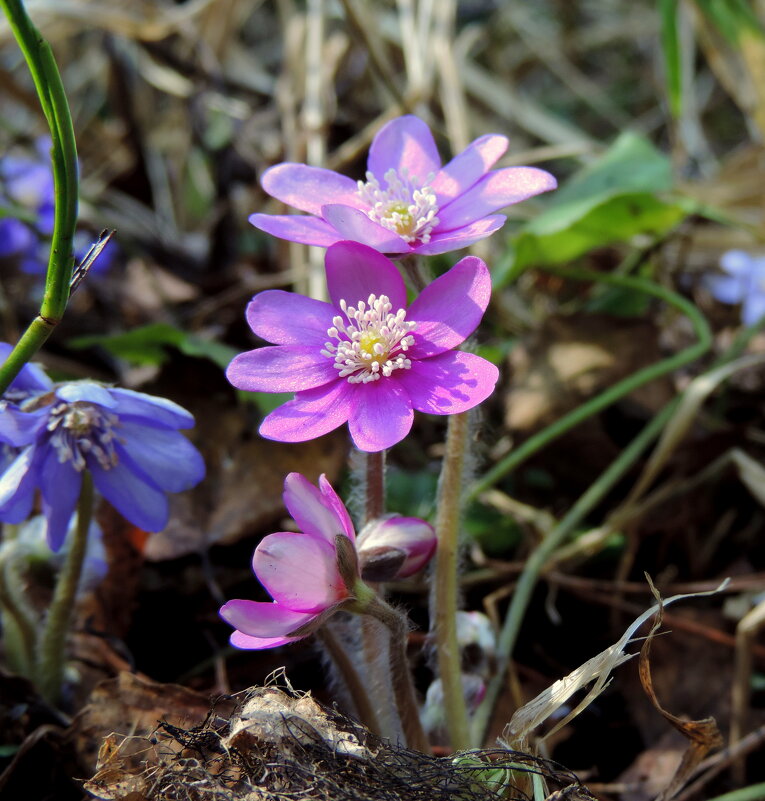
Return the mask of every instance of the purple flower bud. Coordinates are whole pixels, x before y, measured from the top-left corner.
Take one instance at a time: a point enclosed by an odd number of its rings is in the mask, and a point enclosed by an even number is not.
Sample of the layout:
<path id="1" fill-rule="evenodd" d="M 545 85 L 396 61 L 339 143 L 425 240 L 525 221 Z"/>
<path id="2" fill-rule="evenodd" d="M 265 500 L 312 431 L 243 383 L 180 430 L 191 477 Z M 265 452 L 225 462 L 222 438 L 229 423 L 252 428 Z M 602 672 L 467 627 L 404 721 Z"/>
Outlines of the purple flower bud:
<path id="1" fill-rule="evenodd" d="M 423 520 L 416 518 L 390 516 L 392 517 L 371 521 L 360 534 L 357 547 L 363 579 L 370 581 L 386 581 L 410 576 L 422 569 L 428 562 L 435 552 L 437 541 L 436 533 L 432 526 Z"/>

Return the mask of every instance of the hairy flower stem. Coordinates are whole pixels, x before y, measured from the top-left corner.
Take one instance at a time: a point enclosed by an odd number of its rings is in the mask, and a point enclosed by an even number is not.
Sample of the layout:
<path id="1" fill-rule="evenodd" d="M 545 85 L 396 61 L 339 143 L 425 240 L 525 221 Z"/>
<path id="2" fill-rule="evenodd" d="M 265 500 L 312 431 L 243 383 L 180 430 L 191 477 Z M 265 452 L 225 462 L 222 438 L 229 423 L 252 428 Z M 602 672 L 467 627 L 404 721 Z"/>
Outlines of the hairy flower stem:
<path id="1" fill-rule="evenodd" d="M 430 745 L 420 721 L 416 694 L 407 658 L 406 649 L 408 626 L 405 617 L 379 598 L 375 598 L 364 607 L 365 613 L 379 621 L 388 629 L 390 637 L 389 649 L 390 667 L 390 679 L 392 684 L 396 705 L 408 747 L 426 753 L 430 753 Z"/>
<path id="2" fill-rule="evenodd" d="M 428 282 L 425 276 L 421 259 L 416 255 L 408 255 L 401 258 L 400 262 L 406 275 L 409 279 L 412 286 L 418 293 L 424 289 Z"/>
<path id="3" fill-rule="evenodd" d="M 444 709 L 451 746 L 456 750 L 464 750 L 470 747 L 470 736 L 467 711 L 462 685 L 461 658 L 456 629 L 458 598 L 459 532 L 463 494 L 463 481 L 469 429 L 468 412 L 449 416 L 445 453 L 439 483 L 435 529 L 438 537 L 431 594 L 431 627 L 435 636 L 438 670 L 444 693 Z"/>
<path id="4" fill-rule="evenodd" d="M 382 733 L 378 719 L 369 697 L 368 693 L 353 663 L 344 647 L 331 630 L 330 625 L 325 625 L 318 629 L 317 635 L 326 649 L 327 653 L 340 674 L 361 721 L 372 731 L 380 736 Z"/>
<path id="5" fill-rule="evenodd" d="M 0 607 L 2 607 L 2 618 L 6 656 L 12 670 L 22 675 L 32 677 L 34 662 L 38 616 L 27 600 L 25 583 L 18 564 L 17 556 L 12 543 L 4 542 L 0 564 Z"/>
<path id="6" fill-rule="evenodd" d="M 370 453 L 365 453 L 365 491 L 364 520 L 365 524 L 374 519 L 381 517 L 385 512 L 385 451 Z"/>
<path id="7" fill-rule="evenodd" d="M 77 523 L 64 565 L 58 580 L 38 649 L 37 672 L 38 686 L 42 696 L 51 703 L 56 703 L 60 695 L 66 658 L 66 643 L 71 625 L 79 583 L 87 547 L 88 535 L 93 509 L 93 486 L 90 472 L 84 471 L 77 511 Z"/>

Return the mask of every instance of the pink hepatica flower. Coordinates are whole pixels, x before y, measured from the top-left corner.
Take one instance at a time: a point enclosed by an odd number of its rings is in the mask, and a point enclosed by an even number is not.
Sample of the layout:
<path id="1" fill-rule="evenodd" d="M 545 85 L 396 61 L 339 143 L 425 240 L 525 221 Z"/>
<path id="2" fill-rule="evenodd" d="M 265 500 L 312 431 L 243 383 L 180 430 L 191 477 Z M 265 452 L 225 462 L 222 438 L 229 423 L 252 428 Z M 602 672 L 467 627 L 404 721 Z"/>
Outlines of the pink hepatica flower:
<path id="1" fill-rule="evenodd" d="M 495 211 L 557 187 L 552 174 L 529 166 L 489 170 L 505 151 L 509 141 L 503 136 L 491 134 L 478 138 L 443 168 L 430 128 L 420 119 L 410 115 L 391 120 L 379 131 L 371 144 L 365 181 L 356 181 L 330 170 L 293 163 L 283 163 L 268 169 L 262 177 L 263 188 L 271 195 L 311 216 L 252 214 L 248 220 L 257 228 L 280 238 L 325 248 L 341 240 L 353 240 L 390 254 L 437 254 L 463 248 L 492 234 L 504 224 L 506 217 Z"/>
<path id="2" fill-rule="evenodd" d="M 477 355 L 453 350 L 475 330 L 490 300 L 491 284 L 487 266 L 478 258 L 466 257 L 427 287 L 407 310 L 405 284 L 393 263 L 373 249 L 357 243 L 343 242 L 330 246 L 325 256 L 329 303 L 278 290 L 264 291 L 253 298 L 247 309 L 247 319 L 254 333 L 275 345 L 237 355 L 228 368 L 227 377 L 234 386 L 248 391 L 295 392 L 295 398 L 272 411 L 262 422 L 259 433 L 266 438 L 289 442 L 307 441 L 324 434 L 347 422 L 356 447 L 370 453 L 390 447 L 408 435 L 413 419 L 413 410 L 442 415 L 461 412 L 476 406 L 492 392 L 498 378 L 497 367 Z"/>
<path id="3" fill-rule="evenodd" d="M 266 536 L 256 548 L 252 563 L 255 574 L 274 600 L 270 603 L 245 600 L 231 600 L 220 609 L 221 617 L 236 628 L 230 639 L 233 646 L 248 649 L 265 649 L 293 642 L 308 635 L 345 602 L 353 602 L 352 591 L 341 574 L 340 556 L 336 540 L 346 536 L 353 547 L 355 532 L 347 510 L 323 474 L 320 478 L 318 489 L 299 473 L 291 473 L 285 478 L 283 499 L 288 510 L 302 532 L 278 532 Z"/>

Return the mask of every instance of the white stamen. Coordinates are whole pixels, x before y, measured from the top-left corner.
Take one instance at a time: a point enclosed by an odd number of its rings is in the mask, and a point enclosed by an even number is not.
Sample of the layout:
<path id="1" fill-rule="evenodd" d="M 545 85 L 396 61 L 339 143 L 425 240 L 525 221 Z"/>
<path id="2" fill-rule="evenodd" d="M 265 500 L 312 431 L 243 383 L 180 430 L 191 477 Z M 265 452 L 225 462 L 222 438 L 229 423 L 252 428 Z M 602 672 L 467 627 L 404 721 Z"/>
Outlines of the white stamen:
<path id="1" fill-rule="evenodd" d="M 81 402 L 62 403 L 52 409 L 47 427 L 52 433 L 50 441 L 56 451 L 60 463 L 71 461 L 73 468 L 79 472 L 86 468 L 85 454 L 92 455 L 105 471 L 117 466 L 118 458 L 113 442 L 118 438 L 112 429 L 120 424 L 118 417 L 89 403 Z"/>
<path id="2" fill-rule="evenodd" d="M 349 383 L 368 383 L 391 375 L 396 369 L 411 369 L 411 360 L 402 355 L 414 344 L 414 337 L 409 333 L 416 327 L 416 323 L 405 319 L 406 311 L 400 308 L 395 314 L 391 313 L 392 305 L 388 297 L 384 295 L 378 297 L 372 294 L 366 302 L 360 301 L 357 307 L 348 306 L 344 299 L 339 302 L 346 319 L 339 315 L 333 319 L 333 326 L 326 332 L 331 339 L 336 339 L 337 343 L 326 341 L 322 355 L 332 358 L 340 376 L 347 379 Z"/>
<path id="3" fill-rule="evenodd" d="M 371 172 L 366 173 L 367 182 L 358 181 L 358 196 L 370 206 L 367 215 L 371 220 L 396 233 L 409 243 L 413 242 L 426 243 L 430 241 L 432 229 L 439 223 L 437 199 L 436 195 L 428 183 L 434 177 L 429 175 L 422 184 L 404 168 L 399 172 L 391 168 L 384 174 L 385 190 Z"/>

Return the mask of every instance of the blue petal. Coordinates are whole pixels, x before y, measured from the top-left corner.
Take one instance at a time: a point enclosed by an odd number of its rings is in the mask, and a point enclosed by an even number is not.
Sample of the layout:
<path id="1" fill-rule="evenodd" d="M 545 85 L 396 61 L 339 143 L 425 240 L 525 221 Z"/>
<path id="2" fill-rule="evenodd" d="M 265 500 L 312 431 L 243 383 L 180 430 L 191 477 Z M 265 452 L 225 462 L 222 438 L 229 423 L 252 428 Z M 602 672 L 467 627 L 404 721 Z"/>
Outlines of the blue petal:
<path id="1" fill-rule="evenodd" d="M 43 409 L 36 412 L 25 413 L 21 411 L 14 405 L 0 400 L 0 441 L 15 447 L 22 447 L 33 443 L 40 429 L 45 427 L 47 416 L 47 410 Z"/>
<path id="2" fill-rule="evenodd" d="M 42 463 L 39 481 L 43 499 L 43 512 L 47 522 L 46 535 L 49 546 L 54 552 L 59 550 L 63 544 L 79 498 L 82 481 L 82 474 L 76 470 L 69 461 L 59 462 L 55 449 L 51 448 Z"/>
<path id="3" fill-rule="evenodd" d="M 92 473 L 95 486 L 104 497 L 129 521 L 145 531 L 156 532 L 164 528 L 168 519 L 168 502 L 163 492 L 143 477 L 132 471 L 124 462 L 106 471 L 96 463 L 89 461 L 89 467 Z"/>
<path id="4" fill-rule="evenodd" d="M 109 390 L 116 403 L 114 410 L 120 417 L 128 417 L 144 420 L 152 425 L 175 429 L 193 427 L 194 419 L 192 415 L 182 407 L 166 399 L 122 388 L 117 388 Z"/>
<path id="5" fill-rule="evenodd" d="M 89 381 L 75 381 L 60 385 L 56 390 L 56 396 L 60 399 L 67 402 L 84 402 L 93 403 L 111 409 L 115 407 L 116 403 L 111 394 L 110 390 L 100 384 Z"/>
<path id="6" fill-rule="evenodd" d="M 33 503 L 37 472 L 36 468 L 38 452 L 34 446 L 30 446 L 21 452 L 7 468 L 0 477 L 0 520 L 9 523 L 20 523 L 29 516 Z"/>
<path id="7" fill-rule="evenodd" d="M 205 477 L 205 466 L 201 455 L 188 439 L 179 431 L 153 428 L 148 428 L 140 423 L 123 421 L 119 431 L 120 444 L 117 449 L 121 459 L 124 453 L 150 478 L 157 487 L 169 492 L 180 492 L 195 485 Z"/>

